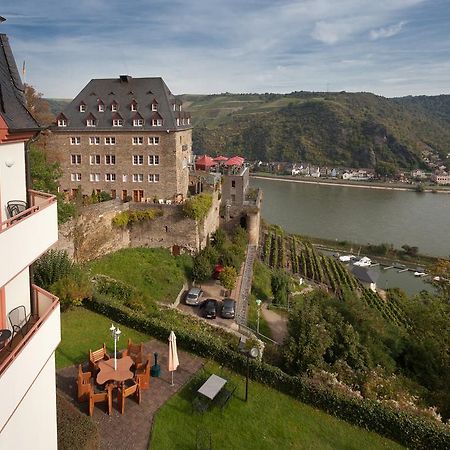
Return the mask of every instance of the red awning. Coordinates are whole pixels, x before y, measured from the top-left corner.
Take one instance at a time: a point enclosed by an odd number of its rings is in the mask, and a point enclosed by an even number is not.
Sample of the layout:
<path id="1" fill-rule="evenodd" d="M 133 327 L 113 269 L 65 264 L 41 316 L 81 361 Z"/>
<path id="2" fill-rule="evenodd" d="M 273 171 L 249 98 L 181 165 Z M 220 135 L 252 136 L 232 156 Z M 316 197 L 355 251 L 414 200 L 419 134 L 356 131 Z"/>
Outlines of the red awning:
<path id="1" fill-rule="evenodd" d="M 230 158 L 223 156 L 217 156 L 219 157 L 215 157 L 214 160 L 214 161 L 219 162 L 223 162 L 228 160 Z"/>
<path id="2" fill-rule="evenodd" d="M 244 158 L 238 156 L 234 156 L 225 162 L 224 164 L 228 166 L 239 166 L 243 164 L 245 160 L 244 159 Z"/>
<path id="3" fill-rule="evenodd" d="M 207 155 L 204 155 L 197 159 L 196 158 L 195 164 L 197 169 L 201 169 L 205 170 L 207 168 L 216 165 L 216 164 L 212 158 Z"/>

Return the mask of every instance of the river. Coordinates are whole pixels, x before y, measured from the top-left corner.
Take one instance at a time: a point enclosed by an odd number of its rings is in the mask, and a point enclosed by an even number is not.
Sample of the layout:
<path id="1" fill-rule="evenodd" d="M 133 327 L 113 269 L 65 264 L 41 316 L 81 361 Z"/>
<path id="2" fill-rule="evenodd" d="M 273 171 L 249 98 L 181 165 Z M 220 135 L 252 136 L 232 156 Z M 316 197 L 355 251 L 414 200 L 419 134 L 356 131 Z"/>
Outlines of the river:
<path id="1" fill-rule="evenodd" d="M 420 253 L 435 256 L 448 257 L 450 253 L 450 240 L 447 233 L 450 228 L 450 195 L 446 194 L 419 193 L 407 191 L 372 189 L 334 185 L 321 185 L 300 183 L 284 180 L 273 180 L 258 178 L 251 178 L 250 187 L 255 188 L 262 188 L 264 193 L 262 215 L 267 222 L 279 225 L 288 232 L 355 243 L 355 247 L 359 244 L 367 244 L 392 243 L 397 249 L 405 244 L 418 247 Z M 401 286 L 410 293 L 417 292 L 424 281 L 415 280 L 405 283 L 396 283 L 394 274 L 390 273 L 388 287 Z M 384 279 L 378 286 L 384 288 Z"/>

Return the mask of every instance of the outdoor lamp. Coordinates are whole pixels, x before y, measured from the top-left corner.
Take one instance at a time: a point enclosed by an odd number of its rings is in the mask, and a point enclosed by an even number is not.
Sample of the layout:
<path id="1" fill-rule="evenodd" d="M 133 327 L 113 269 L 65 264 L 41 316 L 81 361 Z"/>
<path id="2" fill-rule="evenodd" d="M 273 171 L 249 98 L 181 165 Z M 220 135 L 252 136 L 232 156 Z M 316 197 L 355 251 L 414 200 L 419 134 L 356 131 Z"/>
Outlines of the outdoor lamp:
<path id="1" fill-rule="evenodd" d="M 243 337 L 241 337 L 239 342 L 239 346 L 238 347 L 239 351 L 247 357 L 246 383 L 245 394 L 245 401 L 249 400 L 248 399 L 248 384 L 249 382 L 250 358 L 255 359 L 259 357 L 259 350 L 257 347 L 253 347 L 249 350 L 245 348 L 246 341 L 247 339 Z"/>
<path id="2" fill-rule="evenodd" d="M 259 336 L 259 331 L 260 315 L 261 303 L 263 302 L 260 299 L 256 299 L 257 311 L 257 333 Z"/>
<path id="3" fill-rule="evenodd" d="M 121 333 L 120 329 L 115 327 L 113 323 L 110 328 L 110 330 L 111 334 L 114 339 L 114 370 L 117 370 L 117 341 L 119 340 Z"/>

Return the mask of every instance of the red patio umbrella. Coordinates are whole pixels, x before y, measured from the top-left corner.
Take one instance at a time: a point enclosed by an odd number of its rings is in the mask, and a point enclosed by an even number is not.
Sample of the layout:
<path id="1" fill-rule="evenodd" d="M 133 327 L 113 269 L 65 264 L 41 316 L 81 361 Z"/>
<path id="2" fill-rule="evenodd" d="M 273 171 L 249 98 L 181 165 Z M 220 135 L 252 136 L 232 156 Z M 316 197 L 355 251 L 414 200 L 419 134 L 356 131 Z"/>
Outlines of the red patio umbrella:
<path id="1" fill-rule="evenodd" d="M 221 155 L 221 156 L 216 157 L 215 156 L 214 161 L 219 162 L 223 162 L 228 160 L 230 158 Z"/>
<path id="2" fill-rule="evenodd" d="M 213 159 L 209 156 L 208 155 L 204 155 L 195 160 L 196 169 L 201 170 L 206 170 L 216 164 Z"/>
<path id="3" fill-rule="evenodd" d="M 234 156 L 226 161 L 224 164 L 228 166 L 239 166 L 243 164 L 245 160 L 242 157 L 238 156 Z"/>

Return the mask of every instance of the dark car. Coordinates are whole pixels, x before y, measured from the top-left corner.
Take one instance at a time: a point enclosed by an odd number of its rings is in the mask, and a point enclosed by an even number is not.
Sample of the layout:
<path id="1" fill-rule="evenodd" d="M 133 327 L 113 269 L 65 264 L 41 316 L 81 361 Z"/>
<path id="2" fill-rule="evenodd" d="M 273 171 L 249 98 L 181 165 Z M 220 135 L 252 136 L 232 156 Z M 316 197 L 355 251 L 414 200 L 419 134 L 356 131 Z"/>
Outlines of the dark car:
<path id="1" fill-rule="evenodd" d="M 225 298 L 223 301 L 223 305 L 221 314 L 223 318 L 230 319 L 236 318 L 235 317 L 235 308 L 236 304 L 235 300 L 234 300 L 230 298 Z"/>
<path id="2" fill-rule="evenodd" d="M 218 305 L 218 301 L 214 299 L 208 299 L 202 303 L 202 307 L 204 310 L 204 314 L 205 318 L 215 319 L 217 314 Z"/>

